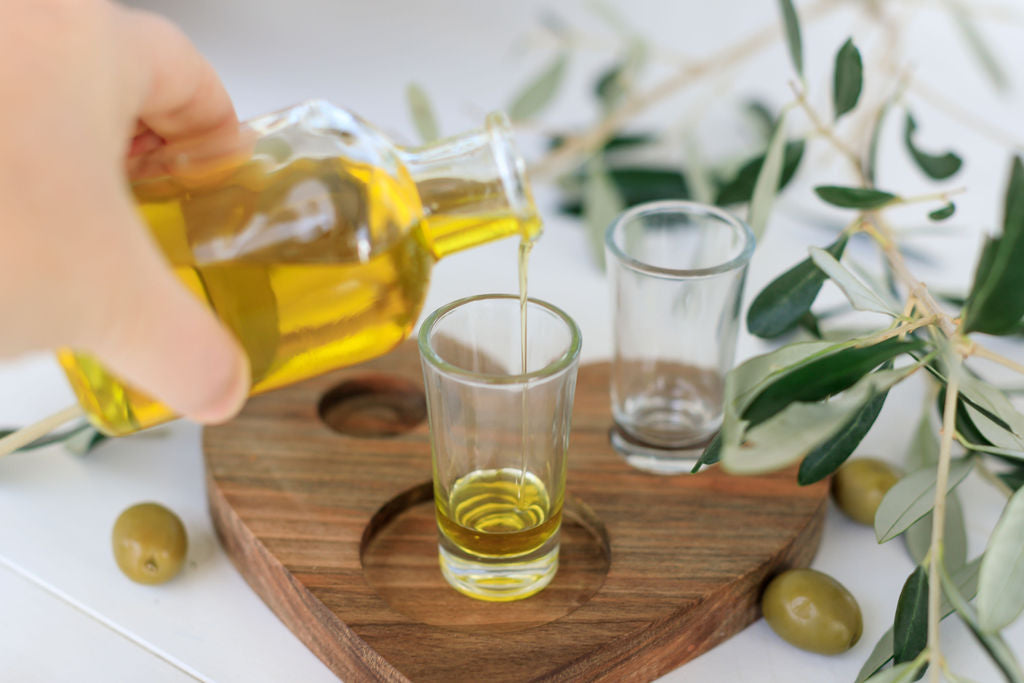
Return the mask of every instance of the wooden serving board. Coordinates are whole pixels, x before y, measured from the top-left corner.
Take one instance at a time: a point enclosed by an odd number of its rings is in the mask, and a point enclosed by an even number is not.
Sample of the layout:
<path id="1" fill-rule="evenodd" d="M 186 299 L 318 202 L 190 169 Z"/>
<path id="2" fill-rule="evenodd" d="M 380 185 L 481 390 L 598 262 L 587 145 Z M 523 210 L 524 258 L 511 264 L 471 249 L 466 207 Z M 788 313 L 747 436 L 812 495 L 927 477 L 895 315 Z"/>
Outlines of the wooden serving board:
<path id="1" fill-rule="evenodd" d="M 827 484 L 799 488 L 792 471 L 757 477 L 732 477 L 715 467 L 696 475 L 661 477 L 631 469 L 609 444 L 608 364 L 583 365 L 579 370 L 569 462 L 568 490 L 559 572 L 548 588 L 528 600 L 501 604 L 479 602 L 458 594 L 445 583 L 439 571 L 431 489 L 430 449 L 416 345 L 408 343 L 386 357 L 252 399 L 241 415 L 231 423 L 204 431 L 211 513 L 225 548 L 250 585 L 304 643 L 344 680 L 418 681 L 651 680 L 675 668 L 741 630 L 759 616 L 758 597 L 766 580 L 786 567 L 808 565 L 817 548 L 823 524 Z"/>

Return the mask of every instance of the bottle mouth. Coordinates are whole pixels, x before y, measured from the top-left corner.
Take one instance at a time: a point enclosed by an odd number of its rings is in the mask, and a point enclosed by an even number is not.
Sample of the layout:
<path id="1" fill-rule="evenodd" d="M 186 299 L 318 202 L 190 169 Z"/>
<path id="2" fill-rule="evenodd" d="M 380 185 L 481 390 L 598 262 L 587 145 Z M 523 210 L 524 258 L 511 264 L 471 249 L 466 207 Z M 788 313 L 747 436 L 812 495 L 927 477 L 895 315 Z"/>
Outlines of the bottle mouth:
<path id="1" fill-rule="evenodd" d="M 539 232 L 539 217 L 529 184 L 525 162 L 516 148 L 514 136 L 509 119 L 503 112 L 492 112 L 486 117 L 485 124 L 494 158 L 508 201 L 509 206 L 518 219 L 526 226 L 528 236 L 534 238 Z"/>

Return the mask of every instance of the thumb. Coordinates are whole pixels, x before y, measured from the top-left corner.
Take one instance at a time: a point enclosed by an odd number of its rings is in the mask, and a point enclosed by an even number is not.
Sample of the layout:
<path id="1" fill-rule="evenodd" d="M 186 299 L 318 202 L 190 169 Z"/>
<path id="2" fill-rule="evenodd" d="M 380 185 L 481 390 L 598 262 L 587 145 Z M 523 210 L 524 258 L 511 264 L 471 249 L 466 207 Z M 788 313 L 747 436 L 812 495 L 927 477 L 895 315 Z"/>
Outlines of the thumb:
<path id="1" fill-rule="evenodd" d="M 129 207 L 124 207 L 123 219 L 135 224 L 116 232 L 118 248 L 104 250 L 104 260 L 109 259 L 107 272 L 97 269 L 99 280 L 93 284 L 99 301 L 106 302 L 92 324 L 86 327 L 92 332 L 83 342 L 117 376 L 182 415 L 204 423 L 223 422 L 239 411 L 249 391 L 250 375 L 248 361 L 235 338 L 200 301 L 198 280 L 194 281 L 196 292 L 191 292 L 173 272 Z M 116 279 L 108 274 L 117 272 Z"/>

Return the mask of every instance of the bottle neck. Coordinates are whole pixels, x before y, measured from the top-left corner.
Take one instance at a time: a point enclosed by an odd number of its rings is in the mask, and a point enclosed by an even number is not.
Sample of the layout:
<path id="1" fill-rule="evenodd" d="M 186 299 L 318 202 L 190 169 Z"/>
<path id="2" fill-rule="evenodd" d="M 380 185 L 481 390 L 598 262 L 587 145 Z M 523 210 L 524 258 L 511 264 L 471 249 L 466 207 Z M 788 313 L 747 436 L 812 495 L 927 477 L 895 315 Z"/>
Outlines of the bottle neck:
<path id="1" fill-rule="evenodd" d="M 507 118 L 500 114 L 490 114 L 484 129 L 457 136 L 419 149 L 400 149 L 399 153 L 419 192 L 424 214 L 424 235 L 436 259 L 493 240 L 516 235 L 527 241 L 535 240 L 540 232 L 540 222 L 526 176 L 525 165 L 516 151 Z"/>

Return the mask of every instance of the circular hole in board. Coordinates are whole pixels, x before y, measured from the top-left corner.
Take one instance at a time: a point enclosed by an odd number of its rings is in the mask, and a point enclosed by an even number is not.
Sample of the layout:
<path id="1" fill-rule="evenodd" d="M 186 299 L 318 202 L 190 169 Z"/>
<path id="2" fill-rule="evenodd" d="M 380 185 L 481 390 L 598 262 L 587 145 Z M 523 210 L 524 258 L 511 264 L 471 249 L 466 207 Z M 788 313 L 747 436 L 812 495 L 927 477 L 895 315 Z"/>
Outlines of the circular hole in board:
<path id="1" fill-rule="evenodd" d="M 563 514 L 558 573 L 543 591 L 524 600 L 498 603 L 479 601 L 460 594 L 448 585 L 441 573 L 438 561 L 438 543 L 432 484 L 427 481 L 394 497 L 379 509 L 363 531 L 361 561 L 365 579 L 392 609 L 418 622 L 454 630 L 501 632 L 525 630 L 557 620 L 590 600 L 602 586 L 609 569 L 611 557 L 607 531 L 593 511 L 583 501 L 567 498 Z"/>
<path id="2" fill-rule="evenodd" d="M 425 398 L 422 389 L 411 381 L 395 376 L 379 374 L 362 376 L 348 380 L 328 391 L 320 400 L 318 411 L 321 420 L 334 431 L 347 436 L 363 438 L 393 437 L 414 429 L 426 419 L 427 414 Z"/>

